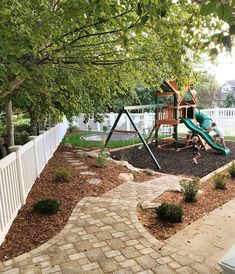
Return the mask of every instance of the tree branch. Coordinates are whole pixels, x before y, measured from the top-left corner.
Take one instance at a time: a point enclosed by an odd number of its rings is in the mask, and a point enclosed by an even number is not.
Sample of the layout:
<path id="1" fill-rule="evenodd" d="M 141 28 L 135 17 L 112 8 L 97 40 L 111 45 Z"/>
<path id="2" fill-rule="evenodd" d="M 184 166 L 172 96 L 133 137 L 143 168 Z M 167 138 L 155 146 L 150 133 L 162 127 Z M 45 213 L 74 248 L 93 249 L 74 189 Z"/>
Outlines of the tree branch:
<path id="1" fill-rule="evenodd" d="M 5 90 L 0 90 L 0 97 L 1 99 L 9 95 L 15 90 L 19 88 L 21 84 L 26 80 L 24 79 L 14 79 L 11 83 L 10 81 L 9 87 Z"/>
<path id="2" fill-rule="evenodd" d="M 67 33 L 58 38 L 56 41 L 52 42 L 48 45 L 39 51 L 39 53 L 43 53 L 42 52 L 50 47 L 56 43 L 57 43 L 62 40 L 66 37 L 82 30 L 90 27 L 94 27 L 96 26 L 107 22 L 111 20 L 109 19 L 114 19 L 120 17 L 121 17 L 129 13 L 133 10 L 133 6 L 132 8 L 122 13 L 112 17 L 111 18 L 96 22 L 89 25 L 83 25 L 82 27 L 74 29 L 74 30 Z"/>
<path id="3" fill-rule="evenodd" d="M 108 41 L 104 41 L 94 44 L 96 43 L 92 44 L 86 44 L 76 45 L 72 47 L 74 48 L 89 47 L 93 47 L 106 44 L 113 43 L 117 42 L 118 41 L 117 39 L 113 39 L 113 40 Z"/>

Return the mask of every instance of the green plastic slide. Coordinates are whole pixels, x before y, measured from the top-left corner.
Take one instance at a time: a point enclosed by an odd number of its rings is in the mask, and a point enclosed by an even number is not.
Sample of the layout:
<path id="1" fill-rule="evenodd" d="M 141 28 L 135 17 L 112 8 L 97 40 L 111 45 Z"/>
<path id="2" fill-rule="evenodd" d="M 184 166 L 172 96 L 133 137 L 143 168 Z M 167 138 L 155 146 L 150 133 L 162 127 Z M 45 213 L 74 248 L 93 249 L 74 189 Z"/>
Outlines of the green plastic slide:
<path id="1" fill-rule="evenodd" d="M 209 134 L 199 127 L 196 126 L 191 120 L 187 118 L 188 119 L 182 119 L 182 122 L 193 132 L 199 135 L 205 140 L 207 144 L 217 151 L 218 151 L 227 156 L 228 155 L 230 154 L 230 149 L 228 148 L 226 148 L 219 144 L 215 144 L 213 139 Z"/>

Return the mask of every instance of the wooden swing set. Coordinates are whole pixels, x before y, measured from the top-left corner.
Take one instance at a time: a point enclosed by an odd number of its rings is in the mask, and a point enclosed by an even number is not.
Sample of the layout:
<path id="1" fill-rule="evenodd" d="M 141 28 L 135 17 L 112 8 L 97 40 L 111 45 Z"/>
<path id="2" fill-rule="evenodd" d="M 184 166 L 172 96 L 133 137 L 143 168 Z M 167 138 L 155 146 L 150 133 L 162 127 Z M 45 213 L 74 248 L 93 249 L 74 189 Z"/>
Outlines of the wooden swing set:
<path id="1" fill-rule="evenodd" d="M 196 105 L 196 91 L 191 87 L 186 87 L 182 93 L 178 89 L 177 82 L 169 80 L 164 82 L 161 86 L 161 91 L 155 92 L 155 104 L 148 105 L 134 106 L 127 106 L 122 108 L 119 113 L 107 137 L 104 147 L 106 147 L 111 137 L 114 132 L 129 133 L 134 133 L 138 135 L 143 144 L 157 168 L 157 169 L 161 169 L 160 165 L 153 154 L 148 144 L 150 140 L 154 133 L 156 146 L 165 149 L 173 149 L 177 151 L 186 148 L 186 143 L 184 138 L 183 142 L 178 136 L 178 126 L 182 123 L 180 119 L 187 118 L 194 119 L 194 112 Z M 140 132 L 131 117 L 129 111 L 143 109 L 150 109 L 154 107 L 155 115 L 155 121 L 153 126 L 146 140 L 145 139 Z M 116 127 L 123 113 L 126 115 L 134 129 L 135 130 L 116 130 Z M 161 126 L 173 127 L 173 134 L 171 134 L 170 138 L 159 138 L 159 131 Z M 159 146 L 159 141 L 162 143 Z"/>

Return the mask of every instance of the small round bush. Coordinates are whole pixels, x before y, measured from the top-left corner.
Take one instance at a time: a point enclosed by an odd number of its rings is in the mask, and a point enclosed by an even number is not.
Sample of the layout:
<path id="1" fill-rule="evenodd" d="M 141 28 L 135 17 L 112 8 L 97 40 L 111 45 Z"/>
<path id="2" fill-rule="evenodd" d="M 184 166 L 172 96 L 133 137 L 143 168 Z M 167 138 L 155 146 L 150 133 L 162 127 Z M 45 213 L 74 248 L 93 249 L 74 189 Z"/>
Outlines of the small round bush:
<path id="1" fill-rule="evenodd" d="M 58 168 L 54 170 L 53 175 L 54 173 L 54 178 L 56 182 L 65 182 L 69 181 L 70 173 L 66 168 L 61 168 L 63 167 L 59 168 Z"/>
<path id="2" fill-rule="evenodd" d="M 44 198 L 46 199 L 42 199 L 35 203 L 33 207 L 33 211 L 39 213 L 43 214 L 47 214 L 49 215 L 57 213 L 59 209 L 59 204 L 57 200 L 48 198 Z"/>
<path id="3" fill-rule="evenodd" d="M 230 166 L 229 165 L 228 171 L 231 178 L 235 178 L 235 162 L 234 160 Z"/>
<path id="4" fill-rule="evenodd" d="M 226 185 L 227 177 L 225 174 L 215 174 L 213 177 L 213 184 L 216 189 L 222 189 L 222 190 L 226 189 Z"/>
<path id="5" fill-rule="evenodd" d="M 108 131 L 108 127 L 105 125 L 103 125 L 103 131 L 106 132 Z"/>
<path id="6" fill-rule="evenodd" d="M 172 222 L 173 223 L 182 222 L 183 214 L 183 210 L 181 206 L 173 204 L 166 203 L 162 203 L 159 207 L 156 208 L 156 212 L 160 220 Z"/>
<path id="7" fill-rule="evenodd" d="M 99 153 L 98 157 L 96 159 L 96 166 L 102 168 L 106 166 L 107 162 L 107 155 L 104 153 Z"/>
<path id="8" fill-rule="evenodd" d="M 183 196 L 185 201 L 188 202 L 195 202 L 197 197 L 198 191 L 200 187 L 199 179 L 198 178 L 194 178 L 193 180 L 184 179 L 180 181 L 181 191 L 181 192 Z"/>
<path id="9" fill-rule="evenodd" d="M 77 125 L 69 124 L 68 130 L 69 132 L 78 131 L 79 129 L 79 127 Z"/>

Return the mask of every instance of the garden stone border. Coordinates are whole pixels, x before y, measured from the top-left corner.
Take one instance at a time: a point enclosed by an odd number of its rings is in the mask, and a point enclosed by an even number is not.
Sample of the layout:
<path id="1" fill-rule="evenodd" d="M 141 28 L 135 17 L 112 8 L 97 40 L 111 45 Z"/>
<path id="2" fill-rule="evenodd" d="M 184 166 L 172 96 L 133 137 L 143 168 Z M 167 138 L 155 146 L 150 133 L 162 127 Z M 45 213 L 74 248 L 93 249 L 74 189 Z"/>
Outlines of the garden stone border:
<path id="1" fill-rule="evenodd" d="M 219 173 L 225 170 L 231 165 L 232 165 L 232 164 L 235 160 L 234 160 L 230 162 L 221 167 L 214 171 L 201 178 L 200 181 L 202 183 L 210 179 L 217 173 Z"/>

